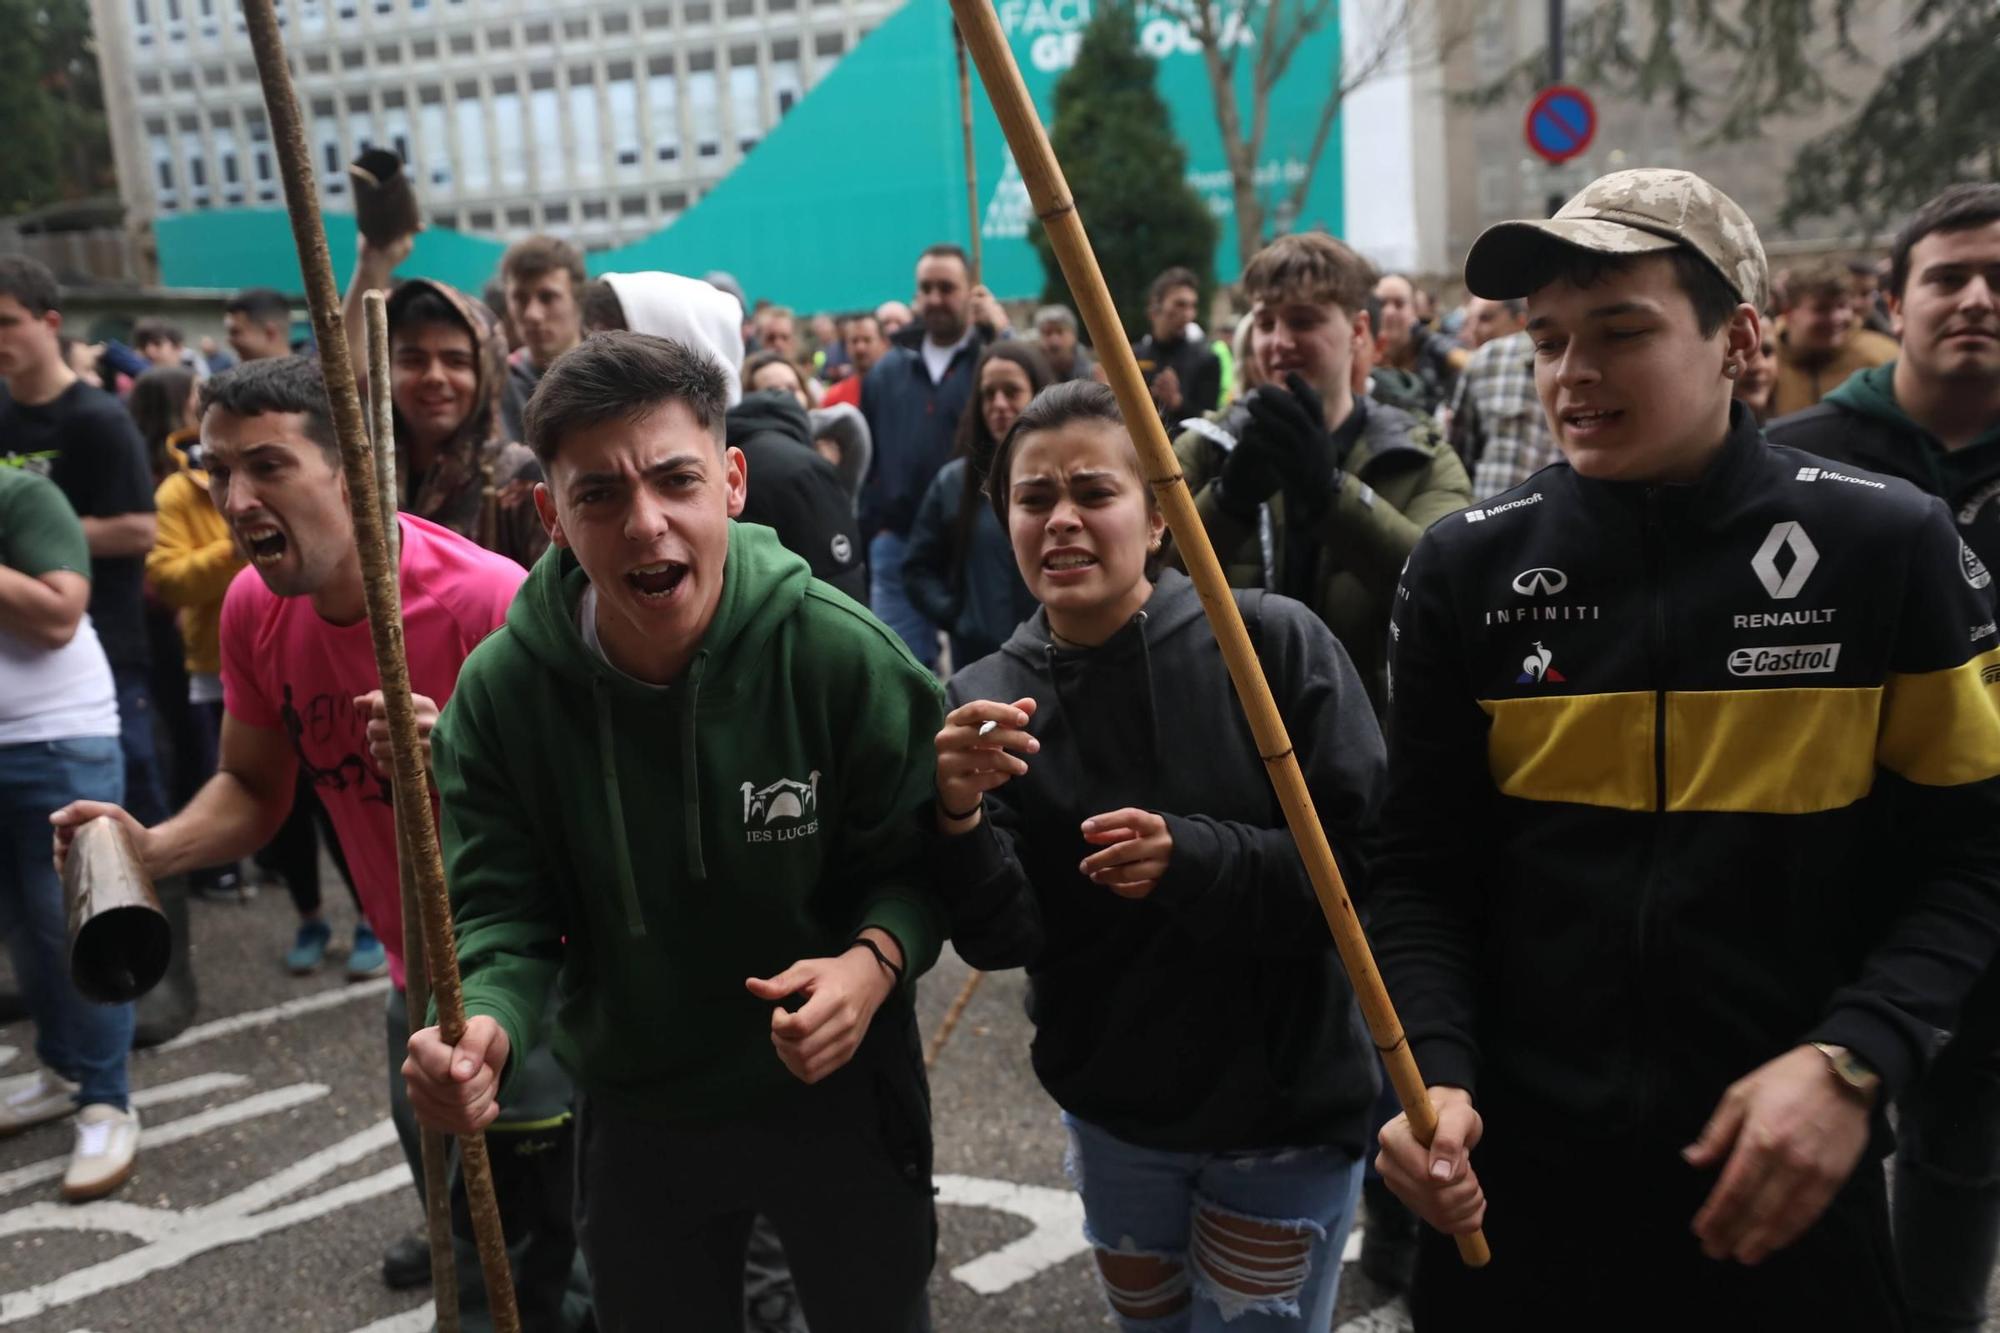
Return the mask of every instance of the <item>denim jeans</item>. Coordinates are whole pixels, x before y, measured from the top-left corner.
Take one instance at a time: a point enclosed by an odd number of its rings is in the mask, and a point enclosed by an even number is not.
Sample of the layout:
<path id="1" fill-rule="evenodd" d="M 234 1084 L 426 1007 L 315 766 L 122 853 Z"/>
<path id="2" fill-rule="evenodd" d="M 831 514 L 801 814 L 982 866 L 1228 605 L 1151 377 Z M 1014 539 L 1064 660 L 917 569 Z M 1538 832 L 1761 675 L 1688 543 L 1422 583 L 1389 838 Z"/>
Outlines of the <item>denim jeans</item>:
<path id="1" fill-rule="evenodd" d="M 1921 1083 L 1906 1092 L 1900 1102 L 1893 1210 L 1895 1239 L 1913 1333 L 1977 1333 L 1986 1326 L 1988 1289 L 2000 1248 L 2000 967 L 1994 968 L 1962 1009 L 1962 1025 Z"/>
<path id="2" fill-rule="evenodd" d="M 919 662 L 930 669 L 935 667 L 938 655 L 938 628 L 929 621 L 910 603 L 904 584 L 902 570 L 908 543 L 907 536 L 886 530 L 876 534 L 869 542 L 870 600 L 872 612 L 901 637 Z"/>
<path id="3" fill-rule="evenodd" d="M 124 761 L 124 806 L 141 824 L 151 827 L 168 817 L 156 745 L 154 708 L 149 671 L 138 668 L 113 667 L 120 721 L 119 743 Z"/>
<path id="4" fill-rule="evenodd" d="M 1183 1333 L 1299 1329 L 1322 1333 L 1331 1326 L 1344 1250 L 1359 1198 L 1362 1161 L 1337 1148 L 1325 1146 L 1241 1153 L 1176 1152 L 1134 1146 L 1066 1112 L 1062 1118 L 1070 1140 L 1068 1167 L 1084 1203 L 1086 1237 L 1097 1250 L 1166 1260 L 1185 1274 L 1143 1291 L 1112 1292 L 1114 1321 L 1127 1333 Z M 1267 1235 L 1271 1228 L 1296 1235 L 1296 1254 L 1266 1240 L 1232 1243 L 1227 1222 L 1241 1220 Z M 1135 1318 L 1118 1313 L 1118 1303 L 1141 1307 L 1168 1304 L 1191 1288 L 1192 1300 L 1176 1312 L 1161 1317 Z M 1214 1276 L 1235 1267 L 1265 1293 L 1247 1296 Z"/>
<path id="5" fill-rule="evenodd" d="M 36 1027 L 36 1054 L 44 1067 L 80 1084 L 77 1103 L 128 1106 L 129 1084 L 127 1066 L 135 1018 L 132 1004 L 100 1005 L 84 1000 L 69 978 L 69 943 L 62 888 L 51 859 L 52 835 L 48 814 L 73 800 L 86 799 L 116 803 L 123 798 L 125 767 L 117 738 L 99 737 L 0 746 L 0 935 L 4 933 L 24 1000 Z"/>

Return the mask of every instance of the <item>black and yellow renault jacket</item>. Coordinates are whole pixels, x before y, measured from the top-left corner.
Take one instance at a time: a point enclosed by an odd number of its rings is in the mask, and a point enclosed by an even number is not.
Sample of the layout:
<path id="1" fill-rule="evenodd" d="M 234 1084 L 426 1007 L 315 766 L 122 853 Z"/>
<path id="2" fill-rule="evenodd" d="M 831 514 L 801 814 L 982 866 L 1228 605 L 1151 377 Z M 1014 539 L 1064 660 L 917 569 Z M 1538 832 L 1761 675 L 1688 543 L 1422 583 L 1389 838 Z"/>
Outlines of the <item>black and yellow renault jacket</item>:
<path id="1" fill-rule="evenodd" d="M 1376 951 L 1428 1082 L 1471 1088 L 1490 1119 L 1498 1106 L 1570 1138 L 1691 1142 L 1731 1081 L 1804 1041 L 1845 1044 L 1883 1077 L 1891 1096 L 1921 1071 L 2000 942 L 2000 641 L 1986 597 L 1991 574 L 1960 541 L 1942 504 L 1904 484 L 1768 445 L 1739 410 L 1724 450 L 1697 485 L 1662 487 L 1588 481 L 1563 464 L 1428 529 L 1405 568 L 1392 621 L 1389 790 L 1372 922 Z"/>

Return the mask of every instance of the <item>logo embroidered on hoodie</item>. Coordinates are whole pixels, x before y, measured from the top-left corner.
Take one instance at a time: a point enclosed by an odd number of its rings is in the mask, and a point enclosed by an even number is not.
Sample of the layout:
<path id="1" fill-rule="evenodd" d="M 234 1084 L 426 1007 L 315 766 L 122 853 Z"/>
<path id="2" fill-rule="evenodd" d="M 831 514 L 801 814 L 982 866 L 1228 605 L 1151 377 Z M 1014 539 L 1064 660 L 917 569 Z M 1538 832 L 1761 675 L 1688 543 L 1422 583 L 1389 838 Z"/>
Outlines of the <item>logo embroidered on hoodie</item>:
<path id="1" fill-rule="evenodd" d="M 761 788 L 749 780 L 740 784 L 747 841 L 755 843 L 793 840 L 815 834 L 818 830 L 817 809 L 820 770 L 812 770 L 805 781 L 783 778 Z"/>

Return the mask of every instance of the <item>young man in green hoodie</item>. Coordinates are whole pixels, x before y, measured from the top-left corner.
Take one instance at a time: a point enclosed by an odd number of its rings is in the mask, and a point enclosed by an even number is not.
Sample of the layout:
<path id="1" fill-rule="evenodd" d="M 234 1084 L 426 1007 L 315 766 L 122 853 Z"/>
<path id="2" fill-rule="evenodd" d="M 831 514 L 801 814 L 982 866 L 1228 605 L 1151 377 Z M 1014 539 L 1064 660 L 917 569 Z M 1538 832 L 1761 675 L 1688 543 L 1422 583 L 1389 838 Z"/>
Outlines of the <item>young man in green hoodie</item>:
<path id="1" fill-rule="evenodd" d="M 766 529 L 730 522 L 745 502 L 746 464 L 723 440 L 727 378 L 715 361 L 672 340 L 615 332 L 591 339 L 550 367 L 527 411 L 527 436 L 548 474 L 535 499 L 557 549 L 537 565 L 500 630 L 469 658 L 433 745 L 469 1026 L 454 1049 L 432 1027 L 412 1037 L 405 1072 L 419 1117 L 442 1130 L 465 1133 L 491 1122 L 515 1051 L 534 1044 L 549 987 L 560 994 L 551 1045 L 579 1085 L 578 1220 L 602 1329 L 655 1327 L 666 1307 L 689 1329 L 739 1326 L 745 1237 L 757 1213 L 777 1224 L 815 1333 L 914 1328 L 935 1248 L 928 1103 L 908 983 L 936 960 L 942 920 L 923 881 L 919 818 L 931 806 L 932 738 L 943 722 L 938 687 L 890 630 L 822 583 Z"/>
<path id="2" fill-rule="evenodd" d="M 1954 186 L 1918 209 L 1899 236 L 1892 252 L 1890 308 L 1902 346 L 1897 361 L 1854 374 L 1819 405 L 1770 423 L 1769 438 L 1849 467 L 1900 477 L 1946 501 L 1967 547 L 1989 570 L 2000 557 L 2000 290 L 2000 183 Z M 2000 1247 L 2000 970 L 1995 970 L 1964 1006 L 1964 1021 L 1925 1081 L 1901 1100 L 1894 1196 L 1896 1242 L 1915 1333 L 1980 1327 L 1985 1323 L 1988 1286 Z M 1826 470 L 1820 480 L 1868 485 L 1866 477 Z"/>

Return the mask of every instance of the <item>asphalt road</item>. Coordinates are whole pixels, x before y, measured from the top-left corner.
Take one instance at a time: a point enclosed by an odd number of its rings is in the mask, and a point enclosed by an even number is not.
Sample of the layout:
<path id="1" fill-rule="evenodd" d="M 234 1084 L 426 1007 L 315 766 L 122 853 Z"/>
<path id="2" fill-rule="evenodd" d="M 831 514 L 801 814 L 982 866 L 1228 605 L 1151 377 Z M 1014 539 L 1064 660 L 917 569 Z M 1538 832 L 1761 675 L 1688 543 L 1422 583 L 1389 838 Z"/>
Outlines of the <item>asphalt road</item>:
<path id="1" fill-rule="evenodd" d="M 391 1293 L 378 1275 L 383 1246 L 422 1225 L 418 1205 L 387 1127 L 382 1054 L 383 982 L 346 984 L 335 965 L 309 979 L 287 977 L 276 960 L 290 938 L 293 914 L 283 893 L 265 892 L 249 903 L 192 905 L 202 1004 L 196 1026 L 170 1047 L 134 1056 L 133 1075 L 145 1127 L 137 1175 L 114 1199 L 78 1208 L 57 1201 L 57 1183 L 72 1134 L 67 1124 L 46 1125 L 0 1144 L 0 1325 L 32 1333 L 110 1333 L 114 1330 L 333 1333 L 418 1333 L 429 1326 L 425 1293 Z M 1009 1329 L 1072 1333 L 1110 1328 L 1077 1232 L 1080 1214 L 1062 1173 L 1062 1133 L 1028 1066 L 1021 979 L 1015 974 L 989 977 L 976 995 L 933 1078 L 942 1243 L 931 1299 L 939 1333 Z M 1335 1324 L 1344 1333 L 1384 1333 L 1408 1327 L 1398 1304 L 1385 1301 L 1350 1263 Z M 966 973 L 950 955 L 922 988 L 925 1029 L 932 1032 Z M 22 1023 L 0 1030 L 0 1075 L 32 1068 L 32 1032 Z"/>

